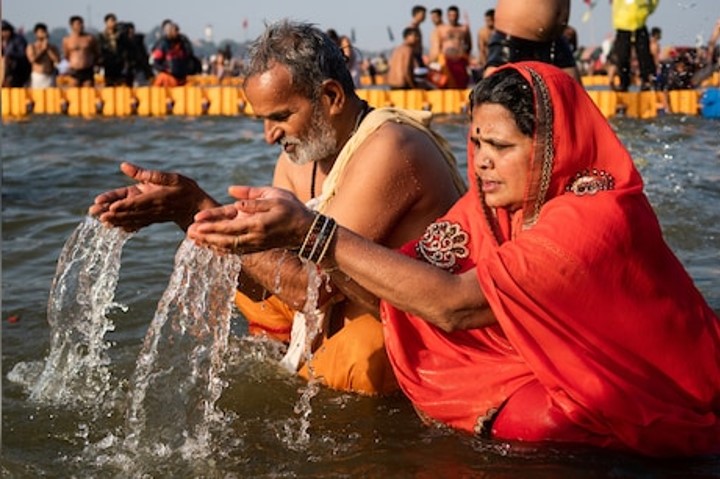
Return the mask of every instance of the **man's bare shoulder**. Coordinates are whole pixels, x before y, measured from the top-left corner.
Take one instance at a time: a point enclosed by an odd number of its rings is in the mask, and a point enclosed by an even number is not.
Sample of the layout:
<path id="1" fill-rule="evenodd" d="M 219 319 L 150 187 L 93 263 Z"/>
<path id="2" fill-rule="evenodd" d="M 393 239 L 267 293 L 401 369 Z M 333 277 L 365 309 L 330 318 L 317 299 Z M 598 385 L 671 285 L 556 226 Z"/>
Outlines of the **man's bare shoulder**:
<path id="1" fill-rule="evenodd" d="M 382 125 L 366 139 L 356 153 L 363 156 L 367 153 L 373 153 L 371 161 L 384 162 L 390 162 L 399 156 L 405 158 L 410 164 L 435 159 L 442 160 L 443 156 L 430 134 L 404 123 L 389 121 Z M 387 154 L 377 155 L 378 150 Z"/>
<path id="2" fill-rule="evenodd" d="M 380 127 L 364 141 L 354 154 L 349 164 L 348 177 L 357 178 L 361 177 L 370 182 L 391 183 L 398 178 L 410 175 L 422 183 L 431 177 L 437 178 L 451 178 L 446 160 L 442 151 L 431 135 L 410 125 L 394 122 L 387 122 Z"/>
<path id="3" fill-rule="evenodd" d="M 396 247 L 421 234 L 429 223 L 446 211 L 458 196 L 453 185 L 452 173 L 439 148 L 428 134 L 408 125 L 395 122 L 387 122 L 370 135 L 355 152 L 337 186 L 336 195 L 330 205 L 328 213 L 344 225 L 362 235 L 392 247 Z"/>

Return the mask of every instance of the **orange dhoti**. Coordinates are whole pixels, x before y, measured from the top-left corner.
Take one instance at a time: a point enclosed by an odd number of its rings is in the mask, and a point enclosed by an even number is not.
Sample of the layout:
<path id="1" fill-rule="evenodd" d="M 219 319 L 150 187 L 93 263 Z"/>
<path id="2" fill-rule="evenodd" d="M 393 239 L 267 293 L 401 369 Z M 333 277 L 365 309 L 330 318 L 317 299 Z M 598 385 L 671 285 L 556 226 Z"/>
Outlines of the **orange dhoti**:
<path id="1" fill-rule="evenodd" d="M 379 320 L 369 313 L 349 319 L 344 326 L 334 334 L 329 336 L 325 335 L 308 364 L 303 364 L 297 374 L 306 379 L 315 378 L 328 387 L 338 390 L 349 391 L 369 395 L 383 395 L 398 391 L 398 386 L 385 350 L 382 326 Z M 288 343 L 295 312 L 274 295 L 260 301 L 254 301 L 238 291 L 235 298 L 236 305 L 248 322 L 248 329 L 251 335 L 263 335 Z"/>

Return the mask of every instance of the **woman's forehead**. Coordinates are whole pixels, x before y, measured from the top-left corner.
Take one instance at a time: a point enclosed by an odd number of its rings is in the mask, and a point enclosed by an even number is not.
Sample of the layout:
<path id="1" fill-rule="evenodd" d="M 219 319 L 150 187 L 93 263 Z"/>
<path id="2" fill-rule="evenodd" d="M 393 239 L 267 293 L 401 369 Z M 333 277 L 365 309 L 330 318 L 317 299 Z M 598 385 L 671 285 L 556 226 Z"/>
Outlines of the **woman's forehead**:
<path id="1" fill-rule="evenodd" d="M 502 105 L 495 103 L 482 103 L 474 107 L 470 129 L 472 135 L 479 135 L 483 132 L 486 133 L 500 129 L 505 130 L 509 128 L 518 128 L 514 118 L 512 112 Z"/>

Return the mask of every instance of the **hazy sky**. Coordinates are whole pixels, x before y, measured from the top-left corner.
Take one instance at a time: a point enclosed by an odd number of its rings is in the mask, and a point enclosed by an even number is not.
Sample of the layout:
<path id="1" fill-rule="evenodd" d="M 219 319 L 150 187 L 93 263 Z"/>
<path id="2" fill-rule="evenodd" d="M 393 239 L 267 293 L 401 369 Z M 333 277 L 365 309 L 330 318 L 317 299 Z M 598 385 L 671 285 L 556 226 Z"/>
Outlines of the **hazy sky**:
<path id="1" fill-rule="evenodd" d="M 421 0 L 355 0 L 342 2 L 338 0 L 260 0 L 254 1 L 232 0 L 175 0 L 170 2 L 141 0 L 2 0 L 2 17 L 17 26 L 30 30 L 36 22 L 43 21 L 51 28 L 66 26 L 69 16 L 76 14 L 85 17 L 87 27 L 101 28 L 103 15 L 113 11 L 120 20 L 134 21 L 138 31 L 148 31 L 166 18 L 171 18 L 178 23 L 185 34 L 194 39 L 203 37 L 206 25 L 212 25 L 214 41 L 230 38 L 240 41 L 255 38 L 262 30 L 264 23 L 286 17 L 316 23 L 323 29 L 334 28 L 341 34 L 349 34 L 354 28 L 357 47 L 367 50 L 379 50 L 394 47 L 386 31 L 390 27 L 397 43 L 400 39 L 402 29 L 409 23 L 411 7 L 419 2 L 429 9 L 437 7 L 444 8 L 453 4 L 459 7 L 462 15 L 467 15 L 473 32 L 482 26 L 484 11 L 496 4 L 491 0 L 453 1 L 426 3 Z M 659 6 L 648 22 L 648 26 L 660 26 L 663 30 L 663 44 L 694 45 L 698 34 L 706 40 L 720 12 L 720 0 L 660 0 Z M 588 7 L 583 0 L 572 0 L 571 23 L 578 31 L 580 45 L 596 44 L 612 33 L 609 0 L 598 0 L 588 22 L 581 21 Z M 422 25 L 426 46 L 431 27 L 429 19 Z M 535 2 L 543 0 L 527 0 L 530 9 Z M 242 27 L 247 19 L 247 29 Z"/>

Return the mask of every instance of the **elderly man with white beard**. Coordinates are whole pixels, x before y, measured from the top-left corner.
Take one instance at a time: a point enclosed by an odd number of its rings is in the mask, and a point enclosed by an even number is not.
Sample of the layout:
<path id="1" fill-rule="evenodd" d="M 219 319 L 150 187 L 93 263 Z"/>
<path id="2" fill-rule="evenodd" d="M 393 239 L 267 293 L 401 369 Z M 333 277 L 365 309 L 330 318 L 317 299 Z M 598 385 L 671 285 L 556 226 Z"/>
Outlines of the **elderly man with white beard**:
<path id="1" fill-rule="evenodd" d="M 466 189 L 447 143 L 429 128 L 430 113 L 383 108 L 373 109 L 357 95 L 341 51 L 324 33 L 312 25 L 282 21 L 269 26 L 252 47 L 244 88 L 254 115 L 264 123 L 265 142 L 281 146 L 272 184 L 290 191 L 307 204 L 355 232 L 385 246 L 395 248 L 422 234 L 428 224 L 446 212 Z M 291 343 L 282 364 L 306 379 L 314 378 L 330 388 L 370 395 L 393 393 L 398 388 L 385 352 L 377 300 L 337 271 L 319 271 L 328 284 L 320 287 L 316 313 L 323 324 L 313 342 L 305 339 L 308 318 L 303 313 L 308 294 L 308 271 L 304 260 L 281 249 L 247 255 L 236 249 L 243 262 L 235 303 L 248 321 L 248 332 Z M 98 195 L 88 212 L 107 224 L 134 231 L 154 223 L 172 221 L 186 231 L 197 212 L 220 205 L 193 180 L 176 173 L 147 170 L 125 162 L 120 169 L 138 183 Z M 311 361 L 305 361 L 304 345 L 313 343 Z M 317 234 L 325 234 L 319 225 Z"/>

